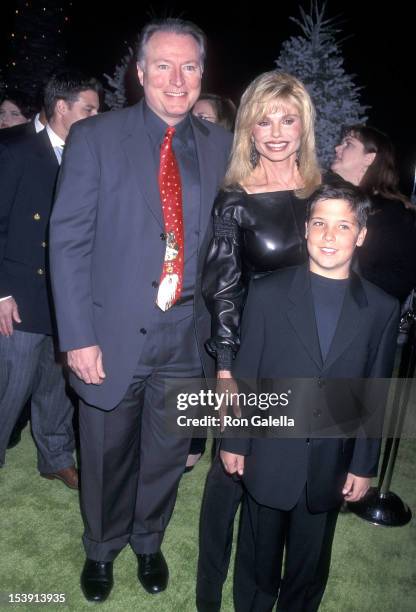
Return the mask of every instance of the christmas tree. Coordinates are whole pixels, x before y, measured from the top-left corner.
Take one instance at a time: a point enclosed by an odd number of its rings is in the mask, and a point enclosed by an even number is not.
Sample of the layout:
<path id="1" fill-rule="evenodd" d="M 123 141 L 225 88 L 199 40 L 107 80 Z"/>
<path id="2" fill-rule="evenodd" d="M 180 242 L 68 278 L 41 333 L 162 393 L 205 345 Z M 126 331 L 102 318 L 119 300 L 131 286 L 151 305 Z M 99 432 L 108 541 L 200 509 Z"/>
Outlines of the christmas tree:
<path id="1" fill-rule="evenodd" d="M 316 110 L 316 136 L 318 157 L 323 167 L 328 168 L 334 155 L 334 146 L 337 144 L 342 126 L 366 121 L 365 111 L 369 108 L 360 104 L 360 88 L 354 84 L 354 75 L 350 75 L 345 72 L 341 44 L 337 38 L 340 31 L 337 19 L 324 19 L 326 3 L 320 7 L 318 1 L 313 1 L 308 14 L 300 7 L 301 19 L 291 18 L 302 30 L 303 35 L 291 38 L 283 43 L 280 54 L 275 63 L 278 69 L 294 75 L 304 83 L 314 103 Z"/>
<path id="2" fill-rule="evenodd" d="M 54 71 L 65 66 L 66 54 L 65 30 L 69 20 L 68 11 L 72 4 L 69 0 L 58 1 L 52 0 L 16 0 L 14 24 L 9 35 L 9 58 L 4 67 L 5 78 L 9 89 L 18 89 L 31 96 L 36 96 L 44 83 Z"/>
<path id="3" fill-rule="evenodd" d="M 111 89 L 104 88 L 104 99 L 105 103 L 109 109 L 114 110 L 122 108 L 127 105 L 127 95 L 126 91 L 127 85 L 127 74 L 132 62 L 133 55 L 133 51 L 130 46 L 127 53 L 116 67 L 112 76 L 106 74 L 102 75 L 106 78 Z"/>

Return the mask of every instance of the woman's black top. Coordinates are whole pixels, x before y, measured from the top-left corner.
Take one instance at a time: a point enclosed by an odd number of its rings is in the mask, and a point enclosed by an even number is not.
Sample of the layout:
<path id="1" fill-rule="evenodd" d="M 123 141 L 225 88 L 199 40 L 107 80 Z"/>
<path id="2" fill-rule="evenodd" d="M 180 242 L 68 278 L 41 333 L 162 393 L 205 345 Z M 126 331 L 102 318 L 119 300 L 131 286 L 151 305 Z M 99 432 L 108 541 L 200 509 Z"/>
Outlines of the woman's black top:
<path id="1" fill-rule="evenodd" d="M 239 347 L 239 333 L 240 319 L 250 279 L 278 269 L 303 263 L 307 257 L 304 237 L 307 200 L 298 199 L 292 191 L 284 191 L 249 194 L 241 190 L 234 191 L 221 191 L 215 200 L 213 213 L 214 235 L 208 253 L 204 270 L 203 291 L 206 302 L 212 316 L 212 336 L 206 344 L 208 350 L 217 360 L 217 369 L 231 370 L 232 360 Z"/>
<path id="2" fill-rule="evenodd" d="M 416 285 L 416 232 L 414 211 L 406 208 L 400 200 L 387 199 L 380 196 L 372 196 L 372 209 L 367 222 L 367 234 L 363 246 L 357 250 L 360 269 L 362 276 L 402 302 Z"/>

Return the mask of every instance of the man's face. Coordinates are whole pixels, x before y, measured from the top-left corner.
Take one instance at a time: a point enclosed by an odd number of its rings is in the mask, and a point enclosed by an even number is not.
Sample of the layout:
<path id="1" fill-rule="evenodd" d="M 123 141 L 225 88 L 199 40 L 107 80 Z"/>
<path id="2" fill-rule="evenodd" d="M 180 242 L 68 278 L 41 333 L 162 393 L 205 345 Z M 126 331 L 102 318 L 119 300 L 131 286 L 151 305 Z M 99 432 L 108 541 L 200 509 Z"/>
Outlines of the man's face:
<path id="1" fill-rule="evenodd" d="M 194 105 L 200 94 L 202 71 L 199 45 L 192 35 L 180 35 L 168 32 L 157 32 L 151 36 L 146 46 L 143 65 L 137 64 L 137 69 L 140 82 L 144 89 L 146 103 L 159 117 L 169 125 L 173 126 L 182 120 Z"/>
<path id="2" fill-rule="evenodd" d="M 80 92 L 76 101 L 71 103 L 63 102 L 62 108 L 63 112 L 62 117 L 62 122 L 66 132 L 68 133 L 72 124 L 80 120 L 97 114 L 99 109 L 99 98 L 97 93 L 93 90 L 87 90 Z"/>
<path id="3" fill-rule="evenodd" d="M 351 210 L 349 203 L 344 200 L 331 199 L 318 201 L 313 208 L 311 216 L 306 225 L 306 236 L 311 271 L 327 278 L 340 279 L 348 278 L 352 257 L 356 246 L 362 246 L 366 233 L 366 228 L 359 229 L 355 215 Z"/>

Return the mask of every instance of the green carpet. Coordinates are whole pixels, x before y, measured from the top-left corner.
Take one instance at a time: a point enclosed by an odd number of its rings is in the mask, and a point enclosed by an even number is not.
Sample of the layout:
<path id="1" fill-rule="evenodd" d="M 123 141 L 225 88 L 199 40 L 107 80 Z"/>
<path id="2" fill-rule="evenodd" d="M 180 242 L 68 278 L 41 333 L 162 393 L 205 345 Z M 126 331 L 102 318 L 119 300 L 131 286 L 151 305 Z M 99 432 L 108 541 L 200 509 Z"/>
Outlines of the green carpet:
<path id="1" fill-rule="evenodd" d="M 26 428 L 21 443 L 7 454 L 7 464 L 0 472 L 0 523 L 1 545 L 0 580 L 0 608 L 7 610 L 43 610 L 46 605 L 5 605 L 5 593 L 65 593 L 66 604 L 48 604 L 46 610 L 90 610 L 97 605 L 85 602 L 79 587 L 79 576 L 84 557 L 81 541 L 82 526 L 76 492 L 71 491 L 58 481 L 49 481 L 39 477 L 36 468 L 36 455 L 34 445 Z M 370 525 L 350 514 L 340 516 L 335 540 L 329 584 L 321 608 L 322 612 L 413 612 L 416 608 L 416 520 L 404 527 L 391 529 Z M 170 585 L 166 592 L 157 596 L 146 595 L 136 580 L 136 559 L 130 549 L 125 549 L 116 560 L 114 568 L 115 585 L 110 599 L 98 608 L 103 611 L 126 612 L 132 610 L 143 612 L 195 612 L 194 595 L 197 549 L 197 535 L 199 508 L 208 461 L 206 456 L 192 472 L 183 478 L 174 515 L 167 532 L 163 549 L 170 568 Z M 416 441 L 406 439 L 401 445 L 392 487 L 416 512 L 416 488 L 414 484 L 416 465 Z M 231 575 L 225 587 L 223 611 L 232 612 Z"/>

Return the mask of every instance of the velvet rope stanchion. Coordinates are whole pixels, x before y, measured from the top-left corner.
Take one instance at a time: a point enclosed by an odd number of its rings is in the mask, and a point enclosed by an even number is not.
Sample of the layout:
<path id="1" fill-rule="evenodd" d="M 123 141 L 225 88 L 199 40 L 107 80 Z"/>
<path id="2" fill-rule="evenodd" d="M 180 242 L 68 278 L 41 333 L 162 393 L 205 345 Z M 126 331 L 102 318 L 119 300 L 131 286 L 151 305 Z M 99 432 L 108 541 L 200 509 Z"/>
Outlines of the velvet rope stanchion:
<path id="1" fill-rule="evenodd" d="M 414 322 L 409 332 L 409 340 L 403 348 L 393 400 L 390 425 L 388 431 L 393 433 L 393 437 L 387 437 L 378 486 L 370 489 L 363 499 L 358 502 L 348 504 L 349 510 L 361 518 L 374 524 L 391 527 L 405 525 L 412 519 L 412 514 L 406 503 L 396 494 L 390 490 L 390 488 L 408 404 L 411 387 L 416 365 L 416 326 Z"/>

